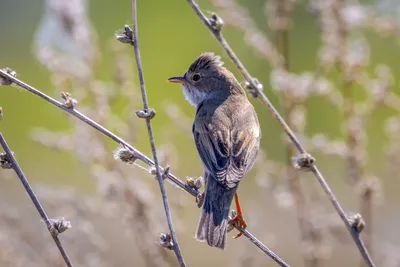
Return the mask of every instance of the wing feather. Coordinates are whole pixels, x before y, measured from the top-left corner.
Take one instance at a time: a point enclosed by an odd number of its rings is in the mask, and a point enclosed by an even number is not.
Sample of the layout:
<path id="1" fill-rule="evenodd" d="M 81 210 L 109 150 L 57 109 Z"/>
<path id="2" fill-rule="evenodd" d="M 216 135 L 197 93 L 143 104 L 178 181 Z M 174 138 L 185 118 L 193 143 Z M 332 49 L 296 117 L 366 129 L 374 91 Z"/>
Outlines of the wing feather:
<path id="1" fill-rule="evenodd" d="M 258 150 L 260 136 L 257 124 L 257 129 L 246 128 L 246 124 L 231 128 L 225 126 L 219 121 L 208 120 L 205 112 L 198 110 L 196 119 L 193 128 L 193 134 L 198 152 L 207 171 L 221 184 L 229 188 L 234 188 L 252 167 Z"/>

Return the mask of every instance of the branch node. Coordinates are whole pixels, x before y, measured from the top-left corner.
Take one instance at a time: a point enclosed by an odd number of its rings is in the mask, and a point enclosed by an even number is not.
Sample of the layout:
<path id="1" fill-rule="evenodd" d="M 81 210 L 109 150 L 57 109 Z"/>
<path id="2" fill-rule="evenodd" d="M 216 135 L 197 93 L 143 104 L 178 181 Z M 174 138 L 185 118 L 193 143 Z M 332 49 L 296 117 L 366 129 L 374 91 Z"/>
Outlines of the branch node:
<path id="1" fill-rule="evenodd" d="M 303 153 L 293 158 L 293 164 L 295 169 L 302 171 L 311 171 L 311 170 L 314 165 L 315 161 L 316 161 L 314 157 L 307 153 Z"/>
<path id="2" fill-rule="evenodd" d="M 5 77 L 2 77 L 0 80 L 0 85 L 4 86 L 7 85 L 11 85 L 13 82 Z M 13 70 L 10 68 L 7 67 L 2 70 L 4 71 L 10 75 L 14 77 L 17 77 L 17 73 Z"/>
<path id="3" fill-rule="evenodd" d="M 124 33 L 128 39 L 129 38 L 131 40 L 133 40 L 133 32 L 132 28 L 128 25 L 126 24 L 124 27 Z"/>
<path id="4" fill-rule="evenodd" d="M 129 44 L 133 45 L 134 44 L 133 37 L 133 32 L 130 26 L 129 25 L 125 25 L 122 33 L 118 33 L 118 31 L 115 35 L 116 39 L 122 43 Z"/>
<path id="5" fill-rule="evenodd" d="M 168 176 L 170 172 L 170 167 L 168 164 L 164 169 L 161 176 L 162 176 L 163 180 L 167 179 Z"/>
<path id="6" fill-rule="evenodd" d="M 171 235 L 168 233 L 161 233 L 160 235 L 160 239 L 159 243 L 161 246 L 170 250 L 173 250 L 174 248 L 174 246 Z"/>
<path id="7" fill-rule="evenodd" d="M 123 145 L 122 145 L 115 151 L 114 156 L 114 158 L 128 164 L 133 164 L 138 158 L 136 153 L 132 150 Z"/>
<path id="8" fill-rule="evenodd" d="M 154 165 L 149 168 L 149 173 L 152 175 L 157 175 L 157 171 L 155 166 Z"/>
<path id="9" fill-rule="evenodd" d="M 54 218 L 49 218 L 50 228 L 49 230 L 52 236 L 56 236 L 61 233 L 66 231 L 67 230 L 72 227 L 71 224 L 71 222 L 67 220 L 63 217 L 58 217 Z"/>
<path id="10" fill-rule="evenodd" d="M 252 78 L 252 82 L 246 81 L 243 82 L 242 85 L 244 89 L 248 90 L 249 94 L 253 96 L 255 98 L 259 97 L 260 91 L 263 91 L 263 86 L 256 78 Z M 254 83 L 256 86 L 255 88 L 253 85 Z"/>
<path id="11" fill-rule="evenodd" d="M 221 31 L 224 24 L 224 22 L 221 17 L 219 17 L 216 13 L 212 12 L 210 18 L 209 17 L 209 22 L 211 26 L 215 31 L 219 32 Z"/>
<path id="12" fill-rule="evenodd" d="M 64 101 L 64 106 L 70 109 L 72 109 L 77 105 L 78 101 L 76 99 L 72 98 L 70 93 L 66 92 L 61 92 L 61 96 Z"/>
<path id="13" fill-rule="evenodd" d="M 198 190 L 201 188 L 204 182 L 203 176 L 202 178 L 201 176 L 199 177 L 195 179 L 194 179 L 190 177 L 189 176 L 186 180 L 186 185 L 193 189 Z"/>
<path id="14" fill-rule="evenodd" d="M 148 109 L 146 110 L 140 110 L 136 112 L 137 117 L 150 120 L 155 117 L 156 113 L 157 112 L 153 109 Z"/>
<path id="15" fill-rule="evenodd" d="M 357 234 L 360 234 L 363 230 L 365 228 L 366 224 L 364 220 L 361 215 L 362 214 L 356 213 L 352 213 L 348 215 L 346 215 L 346 216 L 349 223 L 355 232 L 357 232 Z"/>
<path id="16" fill-rule="evenodd" d="M 7 153 L 3 152 L 4 153 L 0 153 L 0 167 L 4 169 L 12 169 L 12 167 L 13 167 L 9 157 Z"/>

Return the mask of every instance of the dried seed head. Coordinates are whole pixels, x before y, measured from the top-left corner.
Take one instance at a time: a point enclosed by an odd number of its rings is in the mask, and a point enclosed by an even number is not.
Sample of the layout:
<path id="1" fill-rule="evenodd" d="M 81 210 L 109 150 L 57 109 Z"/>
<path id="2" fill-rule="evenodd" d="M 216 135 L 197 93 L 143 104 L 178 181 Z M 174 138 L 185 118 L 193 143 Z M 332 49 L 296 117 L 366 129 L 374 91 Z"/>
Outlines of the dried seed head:
<path id="1" fill-rule="evenodd" d="M 302 171 L 310 171 L 316 160 L 310 154 L 306 153 L 303 153 L 298 156 L 293 158 L 293 164 L 296 169 Z"/>
<path id="2" fill-rule="evenodd" d="M 116 39 L 122 43 L 127 43 L 131 44 L 132 43 L 131 39 L 130 39 L 124 35 L 115 34 Z"/>
<path id="3" fill-rule="evenodd" d="M 259 95 L 259 91 L 263 91 L 263 85 L 257 80 L 259 79 L 253 78 L 253 83 L 255 84 L 256 88 L 250 83 L 246 82 L 249 84 L 245 86 L 247 87 L 250 94 L 255 98 L 257 98 Z"/>
<path id="4" fill-rule="evenodd" d="M 70 93 L 66 92 L 61 92 L 61 96 L 64 101 L 64 105 L 65 107 L 73 109 L 76 105 L 79 102 L 76 99 L 72 98 Z"/>
<path id="5" fill-rule="evenodd" d="M 2 153 L 0 153 L 0 164 L 1 168 L 6 169 L 10 169 L 12 168 L 12 164 L 10 160 L 8 155 L 4 152 Z"/>
<path id="6" fill-rule="evenodd" d="M 116 150 L 114 154 L 114 158 L 128 164 L 132 164 L 136 161 L 137 157 L 135 152 L 124 146 L 122 146 Z"/>
<path id="7" fill-rule="evenodd" d="M 125 25 L 124 28 L 124 32 L 125 36 L 131 40 L 133 40 L 133 31 L 129 25 Z"/>
<path id="8" fill-rule="evenodd" d="M 149 119 L 155 118 L 153 117 L 157 114 L 156 113 L 154 109 L 150 109 L 148 110 L 140 110 L 136 112 L 136 115 L 140 118 L 147 119 L 151 120 Z"/>
<path id="9" fill-rule="evenodd" d="M 124 30 L 119 30 L 115 35 L 116 39 L 122 43 L 125 43 L 133 45 L 133 32 L 130 26 L 129 25 L 125 25 L 124 28 Z"/>
<path id="10" fill-rule="evenodd" d="M 163 247 L 168 249 L 171 250 L 174 248 L 174 244 L 173 244 L 171 235 L 168 233 L 161 233 L 160 235 L 160 239 L 159 244 Z"/>
<path id="11" fill-rule="evenodd" d="M 11 85 L 12 83 L 12 81 L 4 77 L 5 78 L 0 77 L 0 85 Z M 13 70 L 7 67 L 8 68 L 4 68 L 3 71 L 4 71 L 10 75 L 14 77 L 18 76 L 17 75 L 17 73 Z"/>
<path id="12" fill-rule="evenodd" d="M 366 224 L 361 215 L 362 214 L 356 213 L 350 213 L 346 216 L 349 223 L 354 230 L 359 234 L 361 233 L 364 228 L 365 228 Z"/>
<path id="13" fill-rule="evenodd" d="M 67 220 L 63 217 L 57 217 L 55 218 L 49 219 L 49 221 L 51 225 L 52 228 L 49 230 L 51 231 L 53 235 L 57 235 L 67 230 L 72 227 L 71 224 L 71 222 Z"/>
<path id="14" fill-rule="evenodd" d="M 213 29 L 219 32 L 221 31 L 224 24 L 224 22 L 216 13 L 212 13 L 209 19 L 209 21 Z"/>
<path id="15" fill-rule="evenodd" d="M 202 186 L 204 181 L 202 176 L 199 177 L 195 179 L 194 179 L 190 177 L 189 176 L 186 180 L 186 184 L 190 187 L 196 190 L 199 190 Z"/>
<path id="16" fill-rule="evenodd" d="M 186 183 L 189 187 L 194 188 L 194 182 L 195 180 L 193 178 L 189 177 L 186 179 Z"/>
<path id="17" fill-rule="evenodd" d="M 202 176 L 201 176 L 197 178 L 194 183 L 194 187 L 198 189 L 200 189 L 202 186 L 204 182 L 204 180 Z"/>

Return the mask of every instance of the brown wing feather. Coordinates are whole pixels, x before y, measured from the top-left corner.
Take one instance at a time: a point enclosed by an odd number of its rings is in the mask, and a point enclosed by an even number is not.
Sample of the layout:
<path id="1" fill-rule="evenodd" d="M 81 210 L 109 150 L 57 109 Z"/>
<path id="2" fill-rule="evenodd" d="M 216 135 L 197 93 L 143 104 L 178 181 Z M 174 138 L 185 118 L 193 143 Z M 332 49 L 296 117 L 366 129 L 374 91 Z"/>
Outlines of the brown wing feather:
<path id="1" fill-rule="evenodd" d="M 217 116 L 206 116 L 208 111 L 203 111 L 201 106 L 197 113 L 196 119 L 192 129 L 197 149 L 204 165 L 207 171 L 221 184 L 229 188 L 234 188 L 252 167 L 258 150 L 260 136 L 258 126 L 258 120 L 255 129 L 247 126 L 255 124 L 246 123 L 243 125 L 235 125 L 229 128 L 230 123 L 224 124 L 224 120 L 220 120 Z M 251 116 L 247 120 L 256 119 L 254 110 L 250 108 L 251 114 L 243 114 Z"/>

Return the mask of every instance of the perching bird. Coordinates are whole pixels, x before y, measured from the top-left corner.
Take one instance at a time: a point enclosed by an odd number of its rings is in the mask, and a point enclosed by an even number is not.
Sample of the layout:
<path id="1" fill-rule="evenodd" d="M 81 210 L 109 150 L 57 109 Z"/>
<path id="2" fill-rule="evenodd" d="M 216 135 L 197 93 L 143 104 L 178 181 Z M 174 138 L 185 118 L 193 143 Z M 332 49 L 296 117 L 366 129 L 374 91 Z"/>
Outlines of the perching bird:
<path id="1" fill-rule="evenodd" d="M 246 227 L 236 192 L 240 181 L 253 167 L 258 150 L 261 134 L 258 119 L 254 108 L 247 98 L 245 91 L 231 72 L 224 67 L 219 57 L 211 53 L 203 53 L 192 63 L 188 70 L 183 76 L 173 77 L 168 81 L 183 84 L 183 92 L 187 101 L 194 106 L 197 110 L 192 129 L 195 143 L 204 167 L 204 173 L 206 184 L 205 195 L 203 203 L 203 208 L 195 237 L 200 241 L 207 241 L 209 246 L 225 249 L 227 241 L 227 229 L 230 206 L 235 195 L 237 215 L 233 220 L 244 228 Z"/>

